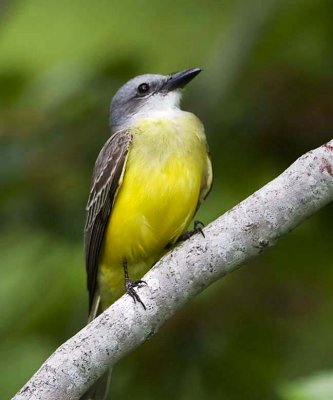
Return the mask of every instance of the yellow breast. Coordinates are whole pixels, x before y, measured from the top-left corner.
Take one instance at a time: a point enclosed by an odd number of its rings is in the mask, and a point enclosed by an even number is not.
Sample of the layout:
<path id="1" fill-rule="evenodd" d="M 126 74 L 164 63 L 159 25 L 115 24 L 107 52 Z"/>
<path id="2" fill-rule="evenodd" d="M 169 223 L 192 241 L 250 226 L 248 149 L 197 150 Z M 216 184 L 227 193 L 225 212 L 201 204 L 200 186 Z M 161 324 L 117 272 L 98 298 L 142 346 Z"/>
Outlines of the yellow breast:
<path id="1" fill-rule="evenodd" d="M 123 181 L 116 198 L 109 221 L 106 233 L 100 268 L 101 272 L 100 286 L 104 287 L 105 291 L 118 291 L 117 287 L 123 288 L 122 265 L 123 258 L 127 260 L 131 277 L 138 278 L 163 254 L 167 245 L 177 239 L 187 228 L 195 212 L 198 202 L 203 180 L 207 174 L 207 154 L 205 138 L 202 125 L 196 117 L 189 113 L 182 112 L 177 116 L 171 119 L 163 117 L 143 119 L 133 127 L 133 141 L 130 149 Z"/>

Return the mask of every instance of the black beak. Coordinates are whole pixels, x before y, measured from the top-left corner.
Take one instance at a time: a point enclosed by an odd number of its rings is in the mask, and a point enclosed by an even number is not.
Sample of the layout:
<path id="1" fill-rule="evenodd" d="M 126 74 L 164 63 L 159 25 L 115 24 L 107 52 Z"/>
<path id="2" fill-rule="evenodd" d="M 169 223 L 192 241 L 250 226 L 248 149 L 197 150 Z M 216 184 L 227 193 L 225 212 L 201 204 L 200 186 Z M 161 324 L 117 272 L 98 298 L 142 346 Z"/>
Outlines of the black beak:
<path id="1" fill-rule="evenodd" d="M 162 88 L 163 91 L 167 91 L 168 92 L 176 89 L 180 89 L 185 87 L 191 80 L 201 72 L 201 68 L 194 68 L 190 69 L 175 73 L 171 74 L 168 79 L 165 83 Z"/>

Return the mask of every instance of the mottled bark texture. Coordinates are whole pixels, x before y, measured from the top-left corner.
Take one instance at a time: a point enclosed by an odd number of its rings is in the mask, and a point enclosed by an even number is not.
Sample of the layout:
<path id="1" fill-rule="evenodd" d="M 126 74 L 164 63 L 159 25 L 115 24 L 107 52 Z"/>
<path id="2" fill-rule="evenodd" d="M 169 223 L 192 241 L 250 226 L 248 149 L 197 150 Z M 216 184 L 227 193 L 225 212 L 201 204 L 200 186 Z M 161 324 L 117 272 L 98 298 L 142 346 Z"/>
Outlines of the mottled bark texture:
<path id="1" fill-rule="evenodd" d="M 139 293 L 147 308 L 146 312 L 140 304 L 136 303 L 126 294 L 95 320 L 58 348 L 14 398 L 16 400 L 55 400 L 78 399 L 95 380 L 107 369 L 154 334 L 164 322 L 174 314 L 181 306 L 218 279 L 232 271 L 276 242 L 279 237 L 287 233 L 328 203 L 333 200 L 333 140 L 328 143 L 302 156 L 281 175 L 213 222 L 204 229 L 205 239 L 199 233 L 163 257 L 143 279 L 149 284 L 139 289 Z"/>

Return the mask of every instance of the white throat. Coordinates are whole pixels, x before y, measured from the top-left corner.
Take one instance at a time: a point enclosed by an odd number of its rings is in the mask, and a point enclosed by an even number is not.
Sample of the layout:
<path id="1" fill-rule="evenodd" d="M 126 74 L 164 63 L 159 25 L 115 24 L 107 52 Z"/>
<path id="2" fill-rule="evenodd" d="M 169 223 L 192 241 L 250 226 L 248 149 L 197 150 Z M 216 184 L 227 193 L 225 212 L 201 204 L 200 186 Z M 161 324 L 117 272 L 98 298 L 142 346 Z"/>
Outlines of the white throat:
<path id="1" fill-rule="evenodd" d="M 164 116 L 171 117 L 181 112 L 180 108 L 181 92 L 179 91 L 173 91 L 166 94 L 158 93 L 154 94 L 147 98 L 138 111 L 129 118 L 131 124 L 142 118 L 146 118 L 158 116 Z"/>

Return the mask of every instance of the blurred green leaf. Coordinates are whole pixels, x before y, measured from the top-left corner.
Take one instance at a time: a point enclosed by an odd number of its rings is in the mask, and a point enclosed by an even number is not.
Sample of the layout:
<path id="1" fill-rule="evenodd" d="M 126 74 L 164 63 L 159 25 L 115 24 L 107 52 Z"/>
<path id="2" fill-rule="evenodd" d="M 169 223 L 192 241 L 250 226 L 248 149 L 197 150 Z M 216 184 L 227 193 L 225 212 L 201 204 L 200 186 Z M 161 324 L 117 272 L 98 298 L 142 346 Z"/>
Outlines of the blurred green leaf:
<path id="1" fill-rule="evenodd" d="M 333 373 L 324 373 L 308 378 L 298 380 L 294 382 L 287 383 L 282 386 L 280 391 L 282 400 L 327 400 L 332 397 L 333 389 Z"/>

